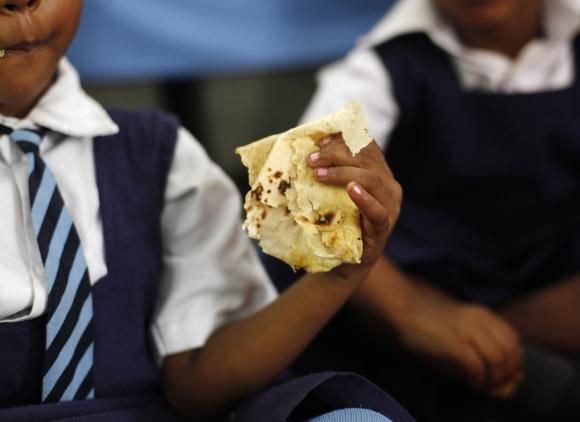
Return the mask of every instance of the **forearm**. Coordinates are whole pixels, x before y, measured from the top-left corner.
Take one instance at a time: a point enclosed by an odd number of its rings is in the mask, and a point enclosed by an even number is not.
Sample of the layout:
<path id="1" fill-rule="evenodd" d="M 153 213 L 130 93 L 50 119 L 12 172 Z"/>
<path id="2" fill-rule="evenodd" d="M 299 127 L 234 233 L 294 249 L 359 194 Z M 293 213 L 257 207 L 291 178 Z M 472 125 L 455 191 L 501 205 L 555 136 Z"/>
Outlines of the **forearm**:
<path id="1" fill-rule="evenodd" d="M 330 274 L 307 275 L 289 289 L 276 301 L 256 314 L 225 327 L 215 333 L 201 350 L 194 354 L 190 352 L 168 357 L 164 365 L 165 387 L 168 398 L 177 408 L 186 413 L 198 415 L 214 414 L 231 401 L 250 393 L 268 383 L 282 370 L 288 366 L 346 301 L 357 286 L 352 281 L 332 279 Z"/>
<path id="2" fill-rule="evenodd" d="M 348 196 L 360 211 L 360 223 L 363 252 L 359 264 L 342 264 L 328 273 L 306 276 L 283 294 L 278 300 L 254 315 L 223 328 L 212 335 L 201 350 L 167 357 L 163 365 L 165 393 L 170 402 L 181 411 L 197 416 L 214 415 L 232 401 L 252 392 L 268 383 L 282 370 L 288 366 L 346 301 L 367 276 L 372 266 L 383 250 L 386 240 L 398 218 L 402 195 L 401 187 L 394 179 L 381 150 L 376 143 L 371 143 L 354 156 L 340 134 L 333 134 L 320 139 L 320 150 L 308 156 L 308 164 L 312 169 L 316 180 L 325 184 L 344 187 Z"/>
<path id="3" fill-rule="evenodd" d="M 370 323 L 381 329 L 385 329 L 397 337 L 407 318 L 418 308 L 430 307 L 455 301 L 451 297 L 426 282 L 416 279 L 400 270 L 395 264 L 385 257 L 381 257 L 374 266 L 366 280 L 355 293 L 351 301 L 360 313 L 370 318 Z"/>
<path id="4" fill-rule="evenodd" d="M 580 273 L 557 284 L 512 302 L 504 307 L 501 311 L 502 315 L 511 323 L 525 340 L 533 342 L 565 352 L 580 353 Z"/>

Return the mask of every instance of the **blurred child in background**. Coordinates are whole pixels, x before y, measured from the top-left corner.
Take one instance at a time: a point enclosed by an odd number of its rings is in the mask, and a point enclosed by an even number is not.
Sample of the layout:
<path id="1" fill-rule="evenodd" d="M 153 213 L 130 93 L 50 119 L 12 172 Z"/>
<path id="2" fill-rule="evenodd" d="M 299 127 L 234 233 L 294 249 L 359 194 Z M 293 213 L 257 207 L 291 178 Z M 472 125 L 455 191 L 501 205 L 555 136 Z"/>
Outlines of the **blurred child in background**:
<path id="1" fill-rule="evenodd" d="M 404 354 L 426 371 L 412 364 L 400 369 L 402 359 L 376 355 L 366 374 L 389 388 L 421 420 L 487 420 L 492 415 L 523 415 L 523 420 L 580 420 L 580 371 L 577 358 L 580 352 L 580 82 L 577 77 L 580 60 L 580 1 L 567 0 L 403 0 L 342 60 L 328 66 L 320 73 L 318 89 L 303 119 L 314 119 L 349 101 L 358 100 L 364 104 L 371 121 L 371 134 L 384 149 L 387 159 L 406 192 L 399 223 L 382 258 L 353 300 L 368 318 L 364 326 L 378 326 L 372 338 L 388 348 L 396 340 Z M 460 384 L 471 387 L 471 395 Z"/>

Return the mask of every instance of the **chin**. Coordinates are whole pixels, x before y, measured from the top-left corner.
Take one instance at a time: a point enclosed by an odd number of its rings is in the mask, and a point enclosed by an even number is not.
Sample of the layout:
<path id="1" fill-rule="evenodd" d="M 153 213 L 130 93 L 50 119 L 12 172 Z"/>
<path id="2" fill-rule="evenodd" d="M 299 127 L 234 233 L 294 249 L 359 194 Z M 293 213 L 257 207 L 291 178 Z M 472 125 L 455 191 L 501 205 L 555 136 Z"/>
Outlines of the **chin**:
<path id="1" fill-rule="evenodd" d="M 443 10 L 453 17 L 457 24 L 463 27 L 480 30 L 492 29 L 510 22 L 521 8 L 519 0 L 439 0 Z"/>
<path id="2" fill-rule="evenodd" d="M 52 81 L 51 67 L 44 72 L 31 72 L 27 73 L 20 71 L 19 73 L 7 72 L 12 75 L 16 75 L 20 76 L 7 79 L 0 78 L 0 114 L 8 116 L 21 118 L 25 116 L 35 104 L 39 98 L 46 90 L 50 85 Z"/>

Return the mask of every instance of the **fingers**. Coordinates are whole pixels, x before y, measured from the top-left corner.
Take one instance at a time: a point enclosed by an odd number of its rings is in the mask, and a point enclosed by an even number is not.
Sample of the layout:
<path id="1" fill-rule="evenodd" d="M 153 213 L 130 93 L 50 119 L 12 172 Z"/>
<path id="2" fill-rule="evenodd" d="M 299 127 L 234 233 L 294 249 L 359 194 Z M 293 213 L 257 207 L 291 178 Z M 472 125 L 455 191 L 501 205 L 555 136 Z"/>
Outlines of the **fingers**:
<path id="1" fill-rule="evenodd" d="M 478 354 L 485 369 L 483 382 L 477 377 L 478 389 L 483 388 L 488 394 L 496 396 L 514 388 L 522 380 L 522 349 L 517 334 L 508 324 L 491 312 L 482 307 L 470 307 L 464 317 L 468 320 L 468 324 L 471 328 L 466 335 L 473 350 Z"/>
<path id="2" fill-rule="evenodd" d="M 379 243 L 384 236 L 389 232 L 391 224 L 388 212 L 378 201 L 361 186 L 354 182 L 350 182 L 347 186 L 346 190 L 352 200 L 360 210 L 364 217 L 363 222 L 366 226 L 364 229 L 369 240 Z"/>
<path id="3" fill-rule="evenodd" d="M 372 195 L 376 198 L 384 201 L 388 192 L 384 186 L 390 184 L 390 180 L 388 180 L 380 174 L 374 171 L 357 167 L 321 167 L 314 169 L 314 175 L 317 180 L 325 183 L 340 186 L 346 186 L 349 182 L 353 181 L 362 186 Z"/>
<path id="4" fill-rule="evenodd" d="M 487 388 L 493 388 L 501 385 L 511 378 L 511 374 L 507 371 L 506 362 L 507 358 L 506 355 L 500 346 L 496 342 L 486 335 L 476 334 L 471 339 L 473 347 L 481 357 L 485 367 L 485 381 L 482 387 Z"/>
<path id="5" fill-rule="evenodd" d="M 490 396 L 499 399 L 507 399 L 513 396 L 517 390 L 520 383 L 523 377 L 517 379 L 519 380 L 508 382 L 498 387 L 491 388 L 486 390 L 486 393 Z"/>
<path id="6" fill-rule="evenodd" d="M 382 252 L 385 242 L 399 215 L 402 198 L 402 191 L 400 186 L 394 179 L 385 161 L 382 151 L 374 141 L 355 155 L 351 153 L 340 134 L 323 137 L 319 142 L 320 150 L 308 156 L 308 164 L 312 168 L 315 179 L 323 183 L 341 186 L 346 186 L 347 193 L 362 214 L 361 225 L 364 250 L 361 263 L 365 265 L 374 262 Z"/>
<path id="7" fill-rule="evenodd" d="M 523 348 L 521 345 L 519 337 L 514 329 L 498 317 L 494 326 L 488 326 L 486 333 L 500 351 L 504 359 L 502 364 L 504 368 L 504 378 L 497 380 L 497 385 L 505 385 L 514 382 L 522 377 L 523 355 Z"/>
<path id="8" fill-rule="evenodd" d="M 340 134 L 322 138 L 319 144 L 322 149 L 310 155 L 308 162 L 312 168 L 325 167 L 340 167 L 344 166 L 365 168 L 386 169 L 388 174 L 392 174 L 385 161 L 382 151 L 376 142 L 372 142 L 355 155 L 353 155 Z"/>
<path id="9" fill-rule="evenodd" d="M 478 391 L 484 387 L 486 380 L 486 365 L 480 354 L 472 347 L 467 347 L 461 350 L 461 356 L 457 356 L 457 361 L 459 364 L 459 369 L 462 373 L 462 377 L 467 380 L 467 382 L 472 389 Z"/>
<path id="10" fill-rule="evenodd" d="M 321 150 L 310 155 L 308 162 L 317 180 L 323 183 L 341 186 L 345 186 L 350 182 L 355 182 L 378 201 L 381 205 L 391 207 L 396 204 L 397 209 L 390 210 L 398 216 L 398 207 L 402 200 L 402 188 L 394 179 L 384 159 L 383 152 L 374 141 L 357 154 L 353 156 L 343 140 L 341 134 L 323 137 L 320 142 Z"/>

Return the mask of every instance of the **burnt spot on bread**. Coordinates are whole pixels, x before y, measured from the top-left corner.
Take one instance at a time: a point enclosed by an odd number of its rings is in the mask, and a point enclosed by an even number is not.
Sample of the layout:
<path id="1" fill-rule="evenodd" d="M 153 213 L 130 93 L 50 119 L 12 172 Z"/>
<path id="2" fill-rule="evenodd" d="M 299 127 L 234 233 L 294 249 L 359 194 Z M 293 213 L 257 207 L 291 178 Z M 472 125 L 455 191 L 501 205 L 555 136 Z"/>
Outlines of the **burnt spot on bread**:
<path id="1" fill-rule="evenodd" d="M 278 187 L 278 190 L 281 195 L 285 195 L 286 190 L 290 188 L 291 187 L 291 183 L 285 180 L 281 180 Z"/>
<path id="2" fill-rule="evenodd" d="M 251 192 L 251 196 L 255 198 L 257 201 L 261 201 L 261 197 L 263 192 L 263 187 L 261 184 L 257 184 L 259 185 L 254 189 Z"/>
<path id="3" fill-rule="evenodd" d="M 336 232 L 333 232 L 329 238 L 327 238 L 325 243 L 329 246 L 337 246 L 339 243 L 340 239 Z"/>
<path id="4" fill-rule="evenodd" d="M 264 220 L 266 218 L 267 214 L 267 210 L 265 209 L 263 209 L 261 215 L 262 220 Z"/>
<path id="5" fill-rule="evenodd" d="M 287 207 L 285 207 L 284 210 L 284 215 L 286 216 L 290 215 L 290 209 Z"/>
<path id="6" fill-rule="evenodd" d="M 278 171 L 274 173 L 274 177 L 277 179 L 279 179 L 282 175 L 283 173 L 280 171 Z"/>
<path id="7" fill-rule="evenodd" d="M 332 211 L 330 211 L 323 214 L 320 214 L 318 220 L 314 223 L 317 225 L 327 225 L 331 224 L 336 214 Z"/>

